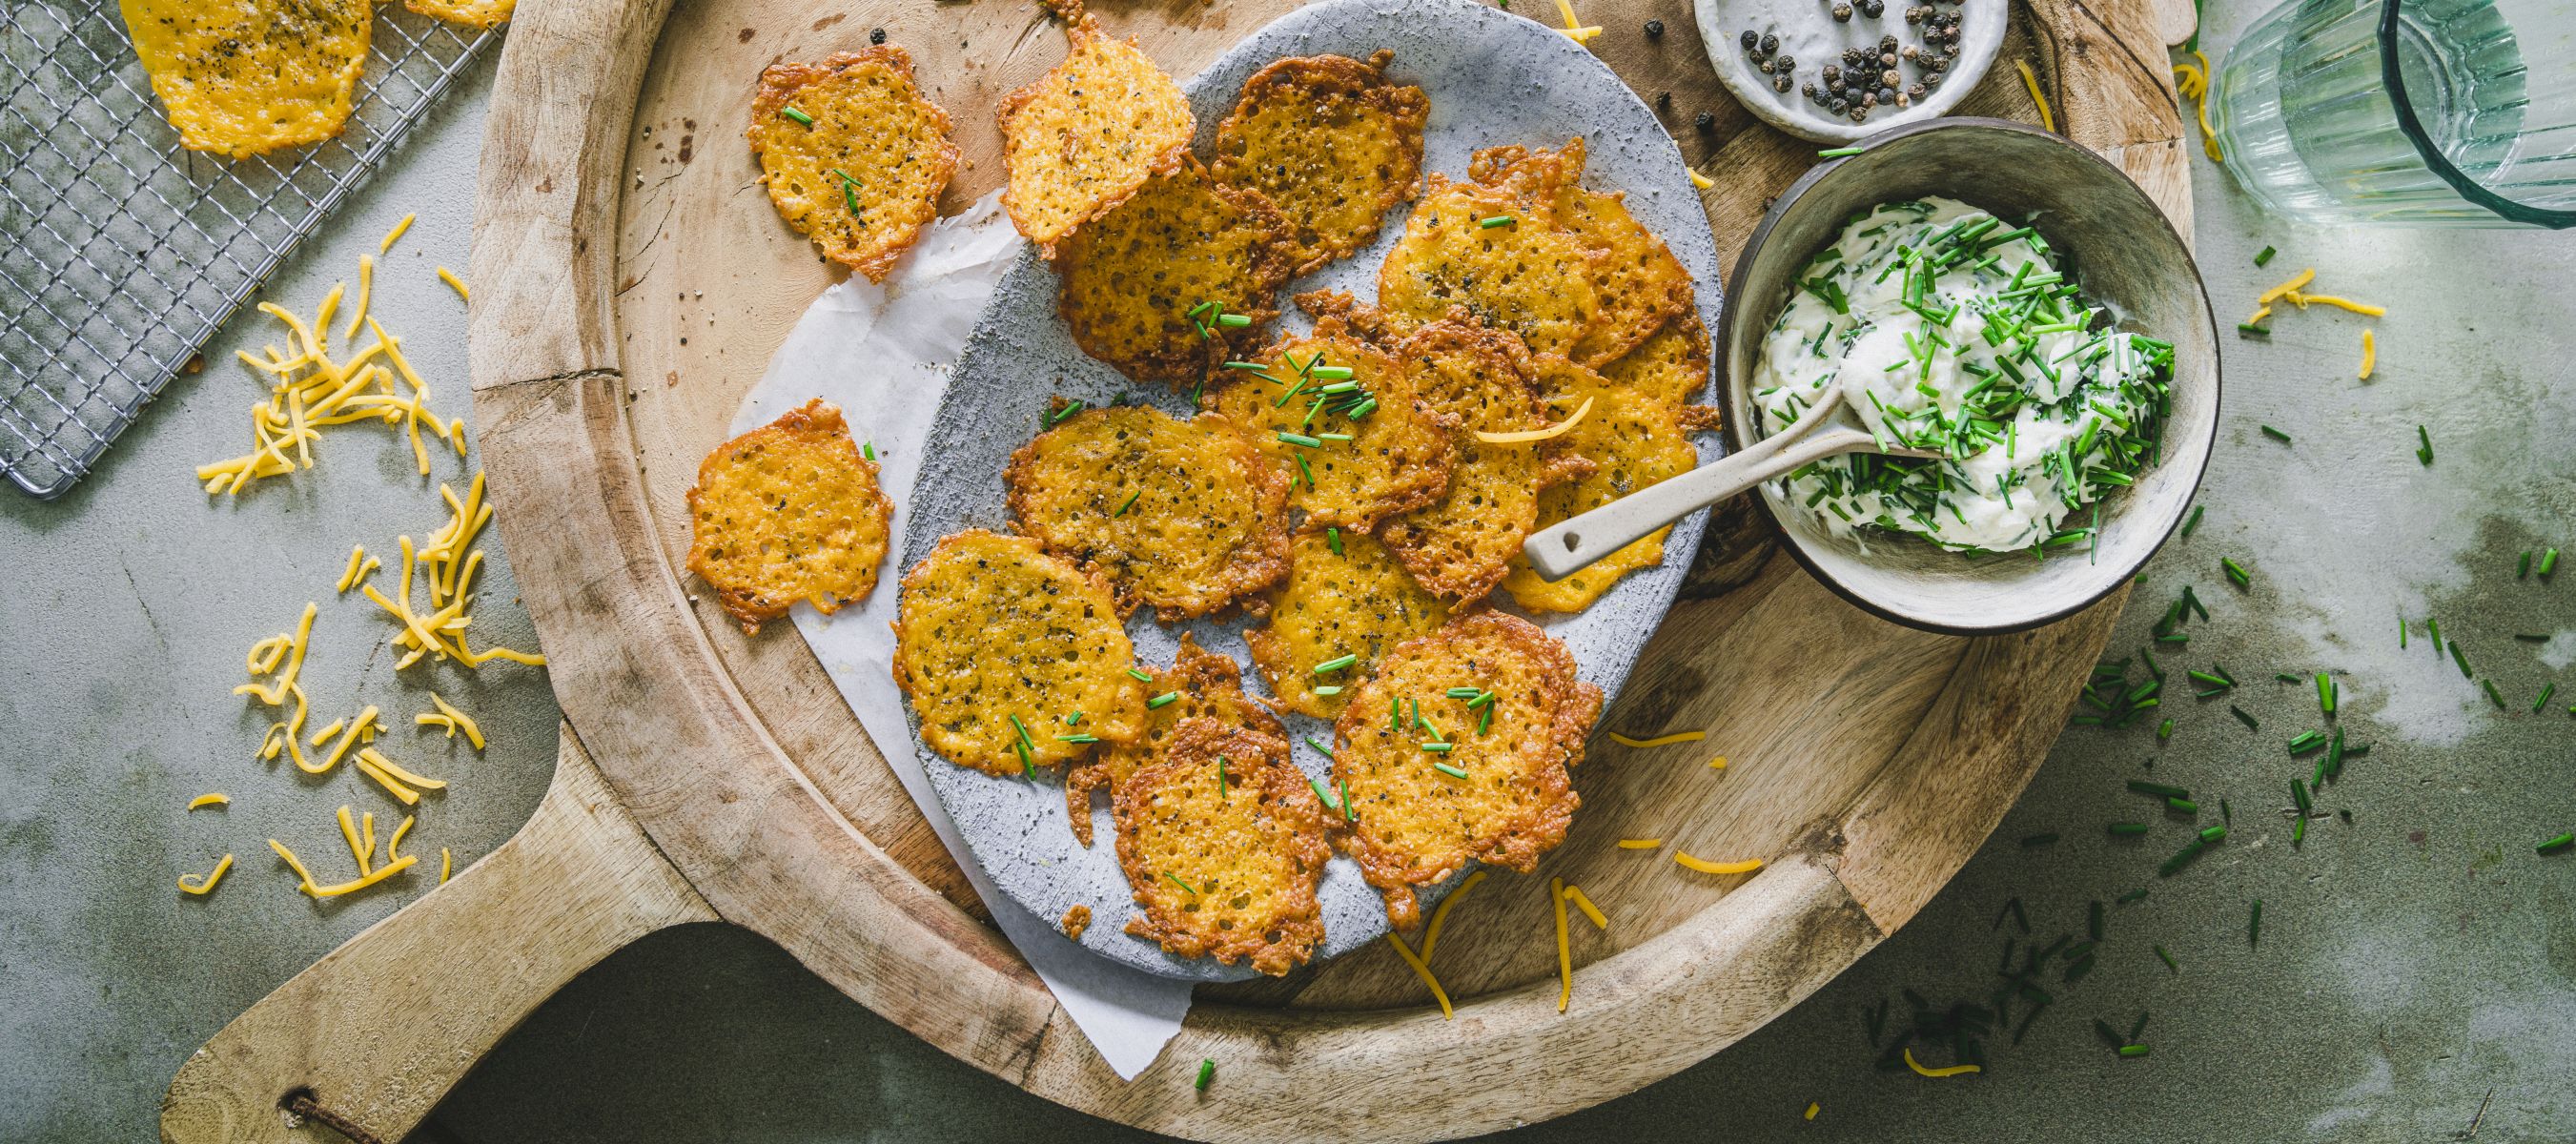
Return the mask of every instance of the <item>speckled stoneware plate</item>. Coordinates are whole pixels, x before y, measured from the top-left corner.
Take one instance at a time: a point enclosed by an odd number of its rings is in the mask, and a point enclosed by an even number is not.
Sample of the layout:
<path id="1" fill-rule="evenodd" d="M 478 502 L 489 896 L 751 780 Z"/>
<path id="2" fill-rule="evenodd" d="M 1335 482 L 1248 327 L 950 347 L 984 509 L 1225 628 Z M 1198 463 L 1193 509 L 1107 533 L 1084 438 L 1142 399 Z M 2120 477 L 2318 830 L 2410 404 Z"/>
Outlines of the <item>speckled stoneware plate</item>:
<path id="1" fill-rule="evenodd" d="M 1365 58 L 1381 47 L 1395 52 L 1391 76 L 1422 87 L 1431 99 L 1424 168 L 1462 178 L 1473 150 L 1502 143 L 1552 147 L 1581 134 L 1590 151 L 1587 186 L 1626 193 L 1630 210 L 1667 242 L 1698 282 L 1702 321 L 1716 329 L 1720 302 L 1715 244 L 1679 151 L 1647 106 L 1589 51 L 1541 24 L 1466 0 L 1325 0 L 1261 28 L 1186 85 L 1198 120 L 1201 155 L 1246 77 L 1280 57 L 1326 54 Z M 1187 416 L 1187 396 L 1130 381 L 1075 347 L 1056 311 L 1057 277 L 1032 248 L 1004 278 L 961 355 L 932 431 L 909 522 L 906 568 L 919 561 L 940 538 L 969 527 L 1009 529 L 1001 474 L 1012 452 L 1034 435 L 1051 395 L 1102 405 L 1126 398 Z M 1041 918 L 1057 919 L 1073 904 L 1087 904 L 1096 916 L 1080 943 L 1102 955 L 1158 974 L 1203 980 L 1241 980 L 1249 968 L 1173 958 L 1123 930 L 1133 908 L 1105 804 L 1094 803 L 1096 844 L 1085 849 L 1071 835 L 1060 781 L 997 778 L 953 765 L 919 746 L 935 791 L 995 884 Z M 1631 575 L 1584 613 L 1544 622 L 1575 653 L 1581 677 L 1614 694 L 1668 607 L 1699 538 L 1705 515 L 1694 515 L 1674 527 L 1663 566 Z M 1379 937 L 1388 928 L 1380 900 L 1348 859 L 1336 856 L 1320 888 L 1327 936 L 1318 957 L 1335 956 Z M 1127 626 L 1141 661 L 1169 665 L 1185 629 L 1208 648 L 1249 664 L 1240 618 L 1161 626 L 1142 608 Z M 1374 299 L 1375 276 L 1408 208 L 1398 207 L 1372 247 L 1296 280 L 1283 293 L 1331 287 Z M 1328 762 L 1303 740 L 1331 741 L 1329 722 L 1291 715 L 1286 720 L 1298 764 L 1312 776 L 1326 776 Z M 1704 462 L 1723 452 L 1713 433 L 1700 444 Z M 1246 688 L 1260 693 L 1259 673 L 1246 670 Z M 1302 316 L 1290 314 L 1281 325 L 1302 328 Z"/>
<path id="2" fill-rule="evenodd" d="M 1938 86 L 1904 108 L 1874 108 L 1865 122 L 1857 123 L 1816 106 L 1802 91 L 1826 64 L 1838 65 L 1844 48 L 1876 46 L 1885 35 L 1897 35 L 1901 44 L 1920 44 L 1923 25 L 1907 23 L 1902 14 L 1907 7 L 1930 4 L 1932 0 L 1889 0 L 1876 20 L 1856 11 L 1847 23 L 1830 17 L 1831 0 L 1695 0 L 1695 16 L 1717 77 L 1739 103 L 1771 125 L 1800 137 L 1831 144 L 1847 144 L 1892 127 L 1944 116 L 1972 90 L 1998 56 L 2009 16 L 2007 0 L 1967 0 L 1938 4 L 1939 12 L 1961 14 L 1959 52 Z M 1778 36 L 1782 50 L 1796 61 L 1791 89 L 1783 94 L 1772 86 L 1774 75 L 1762 73 L 1740 45 L 1741 33 L 1750 30 L 1760 36 Z M 1897 70 L 1908 83 L 1922 78 L 1925 70 L 1901 59 Z"/>

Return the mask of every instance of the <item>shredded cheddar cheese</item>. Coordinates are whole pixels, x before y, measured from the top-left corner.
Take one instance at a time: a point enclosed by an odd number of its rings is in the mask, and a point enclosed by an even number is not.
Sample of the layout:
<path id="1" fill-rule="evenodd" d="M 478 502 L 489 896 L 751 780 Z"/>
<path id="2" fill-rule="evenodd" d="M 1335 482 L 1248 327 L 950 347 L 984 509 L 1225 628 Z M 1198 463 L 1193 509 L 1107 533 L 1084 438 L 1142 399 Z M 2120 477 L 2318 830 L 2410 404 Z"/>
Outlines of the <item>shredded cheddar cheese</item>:
<path id="1" fill-rule="evenodd" d="M 1727 758 L 1723 755 L 1712 758 L 1708 765 L 1709 769 L 1718 769 L 1722 770 L 1726 768 L 1728 764 Z"/>
<path id="2" fill-rule="evenodd" d="M 1562 891 L 1564 899 L 1576 906 L 1597 929 L 1606 931 L 1609 925 L 1606 915 L 1574 884 L 1565 884 Z"/>
<path id="3" fill-rule="evenodd" d="M 254 645 L 247 659 L 251 676 L 270 675 L 268 684 L 246 683 L 233 689 L 235 695 L 248 694 L 273 707 L 283 706 L 290 697 L 295 703 L 292 716 L 271 726 L 264 735 L 259 758 L 274 759 L 283 748 L 300 767 L 304 765 L 300 736 L 310 706 L 298 679 L 318 606 L 308 601 L 294 633 L 271 637 Z"/>
<path id="4" fill-rule="evenodd" d="M 2273 311 L 2270 305 L 2262 305 L 2242 324 L 2249 325 L 2258 325 L 2271 316 Z"/>
<path id="5" fill-rule="evenodd" d="M 436 271 L 441 280 L 453 288 L 462 300 L 470 302 L 470 293 L 466 284 L 450 270 L 442 265 L 438 267 Z"/>
<path id="6" fill-rule="evenodd" d="M 363 544 L 354 546 L 345 571 L 335 585 L 335 591 L 344 594 L 381 565 L 375 558 L 367 554 Z"/>
<path id="7" fill-rule="evenodd" d="M 1677 863 L 1692 870 L 1711 874 L 1728 875 L 1748 873 L 1758 870 L 1765 864 L 1762 859 L 1751 859 L 1734 862 L 1710 862 L 1681 851 L 1676 851 L 1674 856 Z"/>
<path id="8" fill-rule="evenodd" d="M 1706 733 L 1702 731 L 1688 731 L 1673 733 L 1647 739 L 1636 739 L 1614 732 L 1608 736 L 1619 745 L 1635 748 L 1653 747 L 1678 743 L 1699 741 L 1705 739 Z"/>
<path id="9" fill-rule="evenodd" d="M 440 885 L 444 884 L 449 880 L 452 870 L 452 856 L 448 848 L 442 847 L 441 851 L 442 861 L 440 879 Z"/>
<path id="10" fill-rule="evenodd" d="M 187 894 L 200 896 L 210 893 L 226 874 L 234 862 L 234 856 L 227 852 L 211 871 L 191 882 L 192 875 L 181 874 L 177 879 L 178 888 Z"/>
<path id="11" fill-rule="evenodd" d="M 479 473 L 462 500 L 444 483 L 440 492 L 451 513 L 450 519 L 417 551 L 408 535 L 398 537 L 402 565 L 397 594 L 390 598 L 371 585 L 361 588 L 364 594 L 403 626 L 389 641 L 407 652 L 396 661 L 396 669 L 406 668 L 424 658 L 453 659 L 475 668 L 495 658 L 536 666 L 545 664 L 544 656 L 498 647 L 475 653 L 463 638 L 472 618 L 467 614 L 474 598 L 470 590 L 475 573 L 481 567 L 482 555 L 474 540 L 491 517 L 491 509 L 484 501 L 484 477 Z M 425 582 L 430 606 L 426 615 L 412 607 L 414 581 Z"/>
<path id="12" fill-rule="evenodd" d="M 316 884 L 307 868 L 288 847 L 274 838 L 266 840 L 272 848 L 299 876 L 299 890 L 316 899 L 341 896 L 375 885 L 417 863 L 417 856 L 408 856 L 377 867 L 354 880 L 330 886 Z"/>
<path id="13" fill-rule="evenodd" d="M 374 263 L 373 256 L 362 254 L 360 260 L 360 287 L 357 301 L 342 336 L 344 341 L 354 341 L 361 325 L 367 315 L 371 298 L 372 274 Z"/>
<path id="14" fill-rule="evenodd" d="M 2314 280 L 2315 270 L 2308 267 L 2292 278 L 2264 292 L 2258 299 L 2258 305 L 2266 307 L 2292 293 L 2302 289 Z"/>
<path id="15" fill-rule="evenodd" d="M 369 764 L 407 785 L 423 789 L 444 789 L 447 785 L 446 781 L 433 779 L 415 774 L 393 762 L 371 748 L 365 748 L 360 751 L 359 759 L 363 762 Z"/>
<path id="16" fill-rule="evenodd" d="M 1458 901 L 1483 880 L 1487 872 L 1480 869 L 1468 875 L 1457 889 L 1447 896 L 1434 911 L 1423 935 L 1421 955 L 1426 966 L 1432 957 L 1448 911 Z"/>
<path id="17" fill-rule="evenodd" d="M 1589 41 L 1603 30 L 1598 26 L 1583 26 L 1572 8 L 1569 0 L 1557 0 L 1557 6 L 1565 25 L 1558 30 L 1580 44 L 1588 45 Z"/>
<path id="18" fill-rule="evenodd" d="M 1398 934 L 1391 931 L 1386 935 L 1387 939 L 1405 962 L 1429 988 L 1441 1009 L 1445 1019 L 1454 1019 L 1454 1011 L 1450 1000 L 1437 979 L 1425 962 L 1412 951 Z"/>
<path id="19" fill-rule="evenodd" d="M 407 814 L 388 839 L 385 850 L 388 862 L 400 859 L 399 848 L 405 836 L 415 823 L 415 817 Z"/>
<path id="20" fill-rule="evenodd" d="M 1490 444 L 1514 444 L 1533 443 L 1552 439 L 1569 431 L 1584 419 L 1593 406 L 1594 398 L 1586 397 L 1573 414 L 1561 422 L 1543 429 L 1499 432 L 1476 431 L 1474 435 L 1482 442 Z"/>
<path id="21" fill-rule="evenodd" d="M 228 795 L 217 792 L 210 792 L 196 797 L 189 802 L 186 809 L 191 812 L 209 806 L 226 806 L 231 801 Z"/>
<path id="22" fill-rule="evenodd" d="M 2303 310 L 2311 303 L 2327 305 L 2370 317 L 2380 317 L 2386 315 L 2385 307 L 2372 304 L 2361 303 L 2337 296 L 2304 293 L 2295 289 L 2284 296 Z"/>
<path id="23" fill-rule="evenodd" d="M 1689 175 L 1696 189 L 1705 190 L 1715 186 L 1715 182 L 1695 169 L 1689 169 Z"/>
<path id="24" fill-rule="evenodd" d="M 1622 839 L 1617 842 L 1617 846 L 1622 849 L 1637 850 L 1657 849 L 1662 844 L 1660 838 L 1643 838 L 1641 839 Z"/>
<path id="25" fill-rule="evenodd" d="M 2364 329 L 2362 333 L 2362 355 L 2357 378 L 2364 381 L 2370 380 L 2374 370 L 2376 357 L 2375 341 L 2372 330 Z"/>
<path id="26" fill-rule="evenodd" d="M 1903 1050 L 1904 1061 L 1913 1071 L 1922 1076 L 1935 1079 L 1981 1072 L 1981 1067 L 1973 1064 L 1962 1064 L 1936 1069 L 1926 1067 L 1913 1058 L 1909 1047 Z"/>
<path id="27" fill-rule="evenodd" d="M 476 721 L 433 692 L 430 697 L 437 711 L 416 716 L 416 725 L 443 726 L 451 739 L 461 730 L 474 750 L 481 751 L 485 746 L 485 740 Z"/>
<path id="28" fill-rule="evenodd" d="M 415 220 L 416 214 L 408 213 L 390 229 L 380 242 L 379 254 L 388 253 L 392 245 L 401 238 Z"/>
<path id="29" fill-rule="evenodd" d="M 1820 1110 L 1820 1104 L 1816 1102 L 1811 1102 L 1804 1111 L 1804 1119 L 1812 1121 L 1816 1118 Z"/>
<path id="30" fill-rule="evenodd" d="M 1566 1012 L 1570 1001 L 1572 978 L 1568 916 L 1564 885 L 1561 878 L 1551 878 L 1550 892 L 1561 981 L 1560 995 L 1557 1007 L 1560 1013 Z"/>
<path id="31" fill-rule="evenodd" d="M 2052 132 L 2056 131 L 2052 112 L 2033 71 L 2026 60 L 2016 59 L 2015 63 L 2026 89 L 2040 116 L 2043 128 Z"/>
<path id="32" fill-rule="evenodd" d="M 353 824 L 349 806 L 344 804 L 337 812 L 338 825 L 362 876 L 371 871 L 372 857 L 372 839 L 362 848 L 359 833 Z"/>

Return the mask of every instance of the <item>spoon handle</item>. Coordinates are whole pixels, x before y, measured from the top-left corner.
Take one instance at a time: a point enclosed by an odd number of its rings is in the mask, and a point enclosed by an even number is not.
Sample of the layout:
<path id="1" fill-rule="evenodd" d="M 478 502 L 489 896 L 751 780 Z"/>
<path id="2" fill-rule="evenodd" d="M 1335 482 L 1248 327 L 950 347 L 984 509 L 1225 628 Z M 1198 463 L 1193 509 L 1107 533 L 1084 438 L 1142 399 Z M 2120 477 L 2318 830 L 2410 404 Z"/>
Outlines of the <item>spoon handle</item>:
<path id="1" fill-rule="evenodd" d="M 1868 433 L 1847 426 L 1801 437 L 1794 427 L 1743 451 L 1540 530 L 1524 541 L 1523 553 L 1543 580 L 1554 582 L 1613 553 L 1696 510 L 1823 458 L 1876 448 Z"/>

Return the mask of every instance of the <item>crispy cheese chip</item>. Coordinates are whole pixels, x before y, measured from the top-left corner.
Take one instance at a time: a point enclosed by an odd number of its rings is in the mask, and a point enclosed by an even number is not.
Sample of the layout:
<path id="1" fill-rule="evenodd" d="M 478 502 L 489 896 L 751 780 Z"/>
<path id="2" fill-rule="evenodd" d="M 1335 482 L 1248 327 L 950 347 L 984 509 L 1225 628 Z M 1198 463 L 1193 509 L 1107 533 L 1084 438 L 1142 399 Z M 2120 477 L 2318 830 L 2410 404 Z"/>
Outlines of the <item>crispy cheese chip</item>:
<path id="1" fill-rule="evenodd" d="M 1144 685 L 1148 695 L 1177 694 L 1176 700 L 1145 712 L 1143 733 L 1132 743 L 1105 746 L 1097 755 L 1067 773 L 1065 795 L 1074 834 L 1084 846 L 1092 845 L 1091 792 L 1104 787 L 1113 792 L 1136 770 L 1161 758 L 1174 730 L 1187 719 L 1203 719 L 1284 739 L 1286 732 L 1273 714 L 1241 689 L 1239 665 L 1225 655 L 1204 651 L 1190 634 L 1184 633 L 1174 667 L 1169 670 L 1146 669 L 1152 679 Z M 1081 723 L 1066 728 L 1071 732 L 1082 731 Z"/>
<path id="2" fill-rule="evenodd" d="M 1179 957 L 1211 956 L 1228 965 L 1247 959 L 1261 973 L 1278 976 L 1307 961 L 1324 935 L 1317 889 L 1329 856 L 1325 812 L 1279 737 L 1194 718 L 1183 722 L 1160 759 L 1140 769 L 1118 788 L 1114 801 L 1118 855 L 1140 912 L 1129 920 L 1127 933 L 1159 942 L 1165 951 Z"/>
<path id="3" fill-rule="evenodd" d="M 1046 6 L 1065 22 L 1069 55 L 1054 70 L 1008 96 L 997 111 L 1008 178 L 1002 201 L 1018 230 L 1052 256 L 1055 242 L 1134 195 L 1154 175 L 1174 172 L 1186 156 L 1196 125 L 1186 99 L 1174 81 L 1134 44 L 1105 37 L 1078 0 L 1046 0 Z"/>
<path id="4" fill-rule="evenodd" d="M 1562 841 L 1579 801 L 1568 775 L 1601 708 L 1601 691 L 1577 680 L 1574 657 L 1563 645 L 1526 620 L 1491 610 L 1459 616 L 1440 631 L 1397 646 L 1337 720 L 1334 780 L 1347 783 L 1355 813 L 1347 845 L 1369 883 L 1382 893 L 1391 923 L 1400 930 L 1418 922 L 1415 887 L 1442 883 L 1474 860 L 1528 873 L 1539 856 Z M 1490 717 L 1471 700 L 1448 697 L 1452 689 L 1491 692 Z M 1426 751 L 1422 745 L 1446 742 L 1450 751 Z M 1436 768 L 1436 763 L 1465 773 L 1463 780 Z"/>
<path id="5" fill-rule="evenodd" d="M 1447 605 L 1420 587 L 1377 539 L 1365 532 L 1345 531 L 1336 537 L 1311 529 L 1292 540 L 1289 576 L 1271 595 L 1267 625 L 1244 633 L 1249 649 L 1280 708 L 1323 718 L 1336 716 L 1386 653 L 1408 639 L 1435 631 L 1449 618 Z M 1358 657 L 1346 666 L 1319 673 L 1316 668 L 1348 656 Z M 1318 694 L 1318 687 L 1338 687 L 1340 691 Z"/>
<path id="6" fill-rule="evenodd" d="M 1200 402 L 1242 428 L 1255 446 L 1278 460 L 1290 475 L 1290 506 L 1305 513 L 1306 527 L 1367 531 L 1383 519 L 1432 502 L 1445 486 L 1453 452 L 1449 420 L 1427 410 L 1414 399 L 1411 373 L 1377 345 L 1352 334 L 1337 319 L 1325 318 L 1310 335 L 1287 337 L 1253 357 L 1260 370 L 1230 369 L 1211 381 Z M 1359 388 L 1332 395 L 1320 391 L 1344 381 Z M 1318 368 L 1337 378 L 1347 369 L 1350 376 L 1329 382 L 1316 377 Z M 1348 434 L 1348 441 L 1314 436 L 1319 433 Z M 1317 442 L 1311 445 L 1282 438 L 1281 433 Z"/>
<path id="7" fill-rule="evenodd" d="M 950 761 L 995 775 L 1021 774 L 1082 755 L 1089 745 L 1066 742 L 1043 729 L 1080 710 L 1084 733 L 1110 743 L 1130 742 L 1143 732 L 1146 693 L 1143 684 L 1128 674 L 1134 654 L 1105 580 L 1045 551 L 1032 539 L 971 530 L 944 538 L 903 579 L 892 674 L 913 705 L 925 743 Z"/>
<path id="8" fill-rule="evenodd" d="M 879 282 L 936 217 L 936 204 L 955 169 L 959 151 L 949 139 L 950 119 L 916 85 L 909 56 L 900 46 L 886 45 L 832 55 L 820 64 L 780 63 L 764 68 L 747 136 L 773 203 L 792 228 L 813 238 L 827 256 Z"/>
<path id="9" fill-rule="evenodd" d="M 1593 464 L 1567 450 L 1562 440 L 1497 445 L 1478 440 L 1476 432 L 1512 432 L 1544 428 L 1550 423 L 1525 350 L 1511 335 L 1455 317 L 1425 326 L 1402 344 L 1396 356 L 1411 366 L 1421 400 L 1434 411 L 1457 419 L 1453 440 L 1457 458 L 1441 500 L 1389 520 L 1379 531 L 1388 548 L 1424 588 L 1456 605 L 1480 599 L 1503 579 L 1523 540 L 1536 528 L 1540 495 L 1545 489 L 1590 473 Z"/>
<path id="10" fill-rule="evenodd" d="M 1694 305 L 1693 279 L 1664 242 L 1641 225 L 1626 208 L 1623 195 L 1591 191 L 1579 185 L 1588 154 L 1579 136 L 1555 152 L 1509 147 L 1479 151 L 1469 169 L 1476 181 L 1537 194 L 1551 194 L 1555 223 L 1592 252 L 1591 277 L 1599 308 L 1593 323 L 1567 354 L 1574 360 L 1595 366 L 1623 355 Z"/>
<path id="11" fill-rule="evenodd" d="M 1284 221 L 1258 192 L 1217 184 L 1193 158 L 1064 241 L 1058 249 L 1059 310 L 1075 342 L 1090 355 L 1139 380 L 1165 380 L 1177 387 L 1200 379 L 1237 344 L 1249 344 L 1273 315 L 1272 298 L 1287 276 Z M 1220 319 L 1228 313 L 1249 320 L 1233 326 Z"/>
<path id="12" fill-rule="evenodd" d="M 1590 413 L 1561 438 L 1569 449 L 1597 465 L 1593 473 L 1540 494 L 1538 526 L 1544 528 L 1695 468 L 1698 452 L 1688 436 L 1683 406 L 1612 384 L 1589 369 L 1553 355 L 1539 355 L 1533 365 L 1554 419 L 1563 419 L 1587 401 L 1594 403 Z M 1541 579 L 1516 552 L 1503 585 L 1520 607 L 1533 612 L 1580 612 L 1610 589 L 1626 573 L 1662 563 L 1667 526 L 1552 584 Z"/>
<path id="13" fill-rule="evenodd" d="M 1291 251 L 1299 274 L 1356 251 L 1377 235 L 1384 212 L 1416 193 L 1429 101 L 1420 87 L 1392 83 L 1382 74 L 1393 53 L 1380 50 L 1365 63 L 1338 55 L 1280 59 L 1246 80 L 1234 111 L 1216 128 L 1213 167 L 1219 181 L 1258 189 L 1277 206 L 1294 229 Z"/>
<path id="14" fill-rule="evenodd" d="M 405 7 L 410 11 L 464 27 L 487 29 L 495 27 L 511 19 L 515 6 L 515 0 L 405 0 Z"/>
<path id="15" fill-rule="evenodd" d="M 687 567 L 717 590 L 722 607 L 753 635 L 764 621 L 785 617 L 792 603 L 803 598 L 828 615 L 845 603 L 866 599 L 875 586 L 888 543 L 892 504 L 878 483 L 878 464 L 861 456 L 837 407 L 818 398 L 716 448 L 701 464 L 696 485 L 686 493 L 694 531 Z"/>
<path id="16" fill-rule="evenodd" d="M 369 50 L 373 4 L 368 0 L 122 0 L 121 9 L 139 58 L 183 147 L 238 159 L 334 137 L 340 133 L 351 113 L 354 90 Z"/>
<path id="17" fill-rule="evenodd" d="M 1153 605 L 1165 621 L 1204 615 L 1277 580 L 1287 570 L 1288 478 L 1283 468 L 1253 446 L 1220 414 L 1203 414 L 1184 422 L 1142 405 L 1083 410 L 1017 450 L 1003 477 L 1018 529 L 1060 555 L 1104 572 L 1113 584 L 1122 613 L 1141 603 Z"/>
<path id="18" fill-rule="evenodd" d="M 1436 173 L 1379 272 L 1379 305 L 1393 314 L 1423 323 L 1441 319 L 1455 307 L 1465 307 L 1479 322 L 1518 334 L 1533 350 L 1566 353 L 1587 334 L 1595 321 L 1600 307 L 1594 283 L 1596 255 L 1556 224 L 1552 187 L 1526 194 L 1512 188 L 1450 182 Z"/>
<path id="19" fill-rule="evenodd" d="M 1668 323 L 1635 349 L 1599 368 L 1603 376 L 1615 385 L 1656 399 L 1684 404 L 1709 392 L 1711 363 L 1710 340 L 1696 312 L 1688 312 Z"/>

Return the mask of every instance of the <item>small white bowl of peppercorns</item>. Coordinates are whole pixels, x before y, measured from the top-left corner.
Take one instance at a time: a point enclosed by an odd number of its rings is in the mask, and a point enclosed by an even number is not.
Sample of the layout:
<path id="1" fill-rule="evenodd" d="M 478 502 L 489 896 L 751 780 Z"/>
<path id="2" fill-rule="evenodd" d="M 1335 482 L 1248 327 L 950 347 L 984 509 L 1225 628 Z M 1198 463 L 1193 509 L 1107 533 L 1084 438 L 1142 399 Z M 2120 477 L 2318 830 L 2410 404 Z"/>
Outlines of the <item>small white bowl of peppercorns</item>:
<path id="1" fill-rule="evenodd" d="M 1717 76 L 1739 102 L 1763 120 L 1794 135 L 1824 143 L 1846 144 L 1899 124 L 1946 115 L 1972 89 L 1998 55 L 2009 17 L 2009 4 L 2001 0 L 1696 0 L 1696 18 Z"/>

